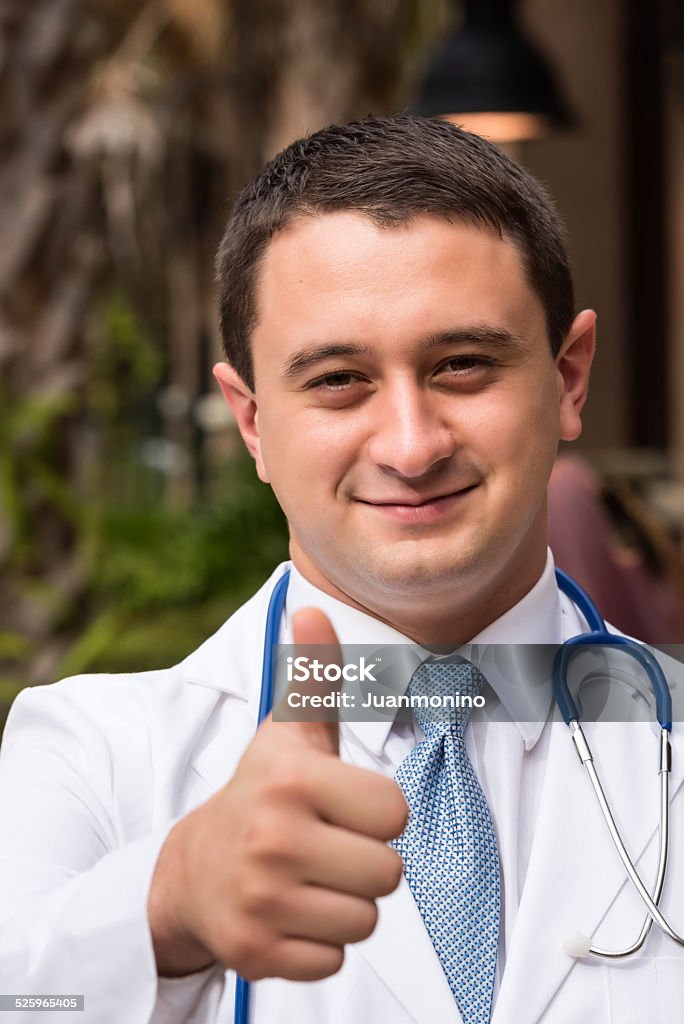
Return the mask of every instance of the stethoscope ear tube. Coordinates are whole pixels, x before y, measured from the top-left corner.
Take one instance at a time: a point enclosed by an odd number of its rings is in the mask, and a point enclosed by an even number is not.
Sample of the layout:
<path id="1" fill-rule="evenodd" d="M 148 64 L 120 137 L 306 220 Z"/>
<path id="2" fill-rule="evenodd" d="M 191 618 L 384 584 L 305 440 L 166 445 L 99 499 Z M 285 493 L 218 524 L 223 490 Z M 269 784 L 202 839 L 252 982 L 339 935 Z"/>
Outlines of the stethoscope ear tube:
<path id="1" fill-rule="evenodd" d="M 669 843 L 669 777 L 671 756 L 669 734 L 666 730 L 661 730 L 660 777 L 659 861 L 656 881 L 652 896 L 653 903 L 659 908 L 666 873 Z M 590 940 L 586 938 L 586 948 L 575 955 L 579 958 L 590 955 L 609 960 L 625 959 L 635 954 L 642 948 L 655 920 L 649 910 L 636 940 L 628 946 L 620 950 L 610 950 L 592 945 Z M 570 945 L 566 944 L 566 951 L 570 952 Z"/>
<path id="2" fill-rule="evenodd" d="M 262 722 L 272 710 L 274 696 L 275 662 L 275 649 L 278 642 L 281 619 L 286 599 L 291 571 L 287 570 L 275 585 L 268 608 L 264 638 L 260 699 L 258 714 L 258 725 Z"/>
<path id="3" fill-rule="evenodd" d="M 672 724 L 672 703 L 670 691 L 662 669 L 657 660 L 648 648 L 624 636 L 599 631 L 577 636 L 566 641 L 559 649 L 554 659 L 552 674 L 552 681 L 554 696 L 566 724 L 580 720 L 580 714 L 567 682 L 570 662 L 576 653 L 586 646 L 605 646 L 618 647 L 639 663 L 649 679 L 656 701 L 657 717 L 661 728 L 671 732 Z"/>
<path id="4" fill-rule="evenodd" d="M 586 620 L 590 631 L 572 638 L 565 642 L 558 651 L 554 660 L 552 681 L 555 700 L 566 724 L 580 720 L 580 714 L 567 684 L 569 665 L 575 653 L 583 646 L 607 646 L 620 647 L 641 665 L 648 677 L 656 699 L 657 716 L 661 729 L 672 730 L 672 705 L 670 691 L 663 672 L 657 660 L 647 647 L 626 637 L 609 633 L 602 617 L 591 598 L 574 580 L 561 570 L 555 569 L 558 586 L 575 604 Z"/>
<path id="5" fill-rule="evenodd" d="M 604 620 L 593 601 L 578 583 L 562 570 L 555 568 L 556 581 L 560 590 L 568 596 L 581 612 L 586 620 L 590 632 L 605 633 L 606 629 Z"/>

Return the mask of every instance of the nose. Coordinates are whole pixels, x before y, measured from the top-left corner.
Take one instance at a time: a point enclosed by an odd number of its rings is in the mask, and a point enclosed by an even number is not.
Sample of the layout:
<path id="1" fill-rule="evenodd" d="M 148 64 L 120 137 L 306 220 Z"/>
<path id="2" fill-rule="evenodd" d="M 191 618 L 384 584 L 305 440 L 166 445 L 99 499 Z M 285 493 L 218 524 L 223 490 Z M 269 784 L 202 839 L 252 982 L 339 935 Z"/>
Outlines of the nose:
<path id="1" fill-rule="evenodd" d="M 377 402 L 373 433 L 369 443 L 369 455 L 376 465 L 393 475 L 408 479 L 415 479 L 425 476 L 441 462 L 449 458 L 457 447 L 454 432 L 445 418 L 445 398 L 411 381 L 405 381 L 386 388 L 382 401 Z"/>

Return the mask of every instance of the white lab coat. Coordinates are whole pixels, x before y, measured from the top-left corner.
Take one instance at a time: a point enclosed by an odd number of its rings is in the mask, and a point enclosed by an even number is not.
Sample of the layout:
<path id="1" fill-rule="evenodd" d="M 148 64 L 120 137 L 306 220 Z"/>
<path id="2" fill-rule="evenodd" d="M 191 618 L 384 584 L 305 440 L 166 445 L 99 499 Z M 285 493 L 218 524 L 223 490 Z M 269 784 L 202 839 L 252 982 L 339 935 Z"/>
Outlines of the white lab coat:
<path id="1" fill-rule="evenodd" d="M 232 1022 L 234 977 L 218 968 L 191 979 L 157 981 L 146 915 L 147 894 L 158 852 L 172 823 L 207 798 L 230 777 L 255 730 L 266 607 L 281 566 L 263 588 L 196 651 L 173 669 L 134 674 L 82 676 L 21 693 L 11 712 L 0 761 L 0 994 L 85 994 L 85 1013 L 61 1012 L 62 1024 L 163 1024 Z M 561 950 L 563 938 L 577 928 L 606 945 L 624 945 L 637 935 L 644 915 L 617 858 L 564 724 L 553 724 L 530 862 L 491 1024 L 646 1024 L 680 1024 L 684 999 L 684 952 L 653 929 L 643 954 L 626 963 L 576 962 Z M 269 979 L 252 986 L 252 1021 L 274 1024 L 460 1024 L 459 1014 L 410 892 L 404 882 L 395 893 L 380 901 L 379 923 L 371 938 L 348 949 L 341 972 L 315 984 Z M 587 724 L 586 730 L 616 817 L 646 879 L 654 878 L 657 849 L 658 747 L 651 725 Z M 684 730 L 674 726 L 670 866 L 663 907 L 684 931 Z M 2 1022 L 44 1022 L 44 1014 L 23 1011 L 3 1014 Z M 672 661 L 668 673 L 671 685 L 683 689 L 683 667 Z"/>

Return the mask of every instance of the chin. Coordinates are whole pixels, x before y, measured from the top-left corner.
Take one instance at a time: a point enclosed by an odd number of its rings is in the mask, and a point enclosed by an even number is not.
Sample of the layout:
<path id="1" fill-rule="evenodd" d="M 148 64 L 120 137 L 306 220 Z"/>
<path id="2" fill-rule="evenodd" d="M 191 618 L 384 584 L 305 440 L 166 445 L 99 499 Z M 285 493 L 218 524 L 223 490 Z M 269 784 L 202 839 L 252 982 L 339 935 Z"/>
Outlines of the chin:
<path id="1" fill-rule="evenodd" d="M 367 582 L 384 591 L 405 595 L 426 595 L 442 592 L 448 587 L 462 585 L 473 578 L 482 559 L 475 556 L 470 557 L 462 550 L 450 557 L 442 550 L 428 555 L 396 550 L 396 555 L 389 547 L 382 552 L 386 557 L 378 560 L 377 553 L 357 563 L 357 573 Z"/>

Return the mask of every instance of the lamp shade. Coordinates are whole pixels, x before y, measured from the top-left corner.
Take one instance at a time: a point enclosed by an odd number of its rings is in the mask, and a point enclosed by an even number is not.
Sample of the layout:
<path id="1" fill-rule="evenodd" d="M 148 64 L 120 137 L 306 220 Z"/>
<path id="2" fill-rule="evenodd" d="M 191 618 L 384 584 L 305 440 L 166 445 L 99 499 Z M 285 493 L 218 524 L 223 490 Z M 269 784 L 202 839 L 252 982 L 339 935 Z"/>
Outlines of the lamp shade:
<path id="1" fill-rule="evenodd" d="M 476 130 L 478 125 L 500 125 L 506 141 L 542 134 L 552 127 L 571 127 L 574 120 L 558 86 L 551 66 L 541 53 L 515 26 L 509 7 L 505 3 L 483 5 L 478 16 L 478 3 L 467 5 L 465 23 L 438 48 L 428 63 L 414 107 L 415 112 L 423 115 L 448 117 Z M 483 6 L 487 8 L 488 16 L 482 17 Z"/>

